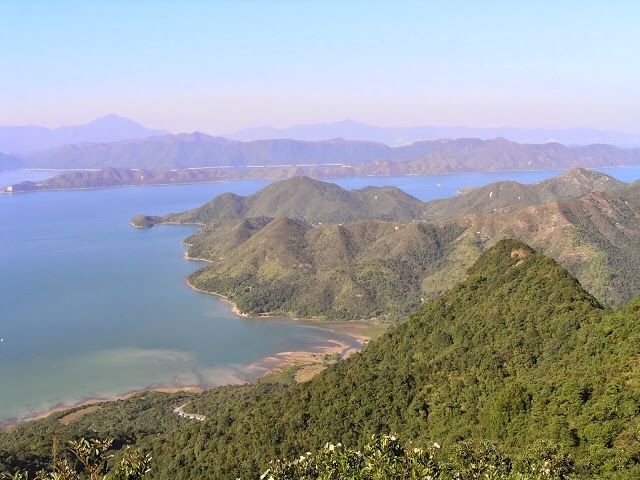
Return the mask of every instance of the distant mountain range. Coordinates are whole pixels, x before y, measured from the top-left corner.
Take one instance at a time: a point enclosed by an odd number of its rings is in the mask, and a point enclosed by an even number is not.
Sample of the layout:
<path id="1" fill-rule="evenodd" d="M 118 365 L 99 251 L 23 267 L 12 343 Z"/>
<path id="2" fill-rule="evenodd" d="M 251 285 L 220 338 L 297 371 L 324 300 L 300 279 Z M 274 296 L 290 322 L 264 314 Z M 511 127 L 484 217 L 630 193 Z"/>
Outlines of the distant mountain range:
<path id="1" fill-rule="evenodd" d="M 320 141 L 335 138 L 380 142 L 392 146 L 400 146 L 426 140 L 467 138 L 490 139 L 501 137 L 520 143 L 539 143 L 556 142 L 568 145 L 609 144 L 624 147 L 633 147 L 640 146 L 640 134 L 633 134 L 614 131 L 585 128 L 557 129 L 534 129 L 503 127 L 489 128 L 480 128 L 456 126 L 379 127 L 351 120 L 344 120 L 339 122 L 298 125 L 280 129 L 268 126 L 244 129 L 224 136 L 231 139 L 246 141 L 268 139 L 290 139 L 310 141 Z"/>
<path id="2" fill-rule="evenodd" d="M 0 171 L 5 170 L 22 168 L 24 165 L 20 159 L 13 156 L 8 155 L 0 153 Z"/>
<path id="3" fill-rule="evenodd" d="M 20 159 L 29 167 L 69 169 L 86 168 L 137 168 L 153 170 L 163 170 L 210 167 L 285 168 L 297 167 L 304 170 L 283 175 L 282 171 L 261 173 L 264 177 L 275 178 L 301 174 L 314 177 L 331 176 L 449 173 L 477 171 L 522 170 L 581 167 L 596 167 L 640 164 L 640 149 L 625 149 L 609 145 L 596 145 L 569 147 L 556 143 L 536 144 L 520 144 L 500 138 L 490 140 L 468 139 L 423 141 L 400 147 L 392 147 L 379 143 L 338 139 L 314 142 L 294 140 L 262 140 L 245 142 L 210 136 L 200 133 L 167 135 L 108 143 L 85 143 L 19 155 Z M 353 169 L 347 172 L 345 166 Z"/>
<path id="4" fill-rule="evenodd" d="M 66 126 L 52 129 L 39 126 L 0 126 L 0 152 L 10 153 L 14 154 L 53 148 L 71 144 L 76 144 L 88 142 L 112 142 L 126 139 L 141 138 L 157 135 L 167 134 L 167 131 L 148 129 L 135 122 L 114 114 L 110 114 L 83 125 Z"/>
<path id="5" fill-rule="evenodd" d="M 268 126 L 244 129 L 218 138 L 203 133 L 181 134 L 176 135 L 176 141 L 200 139 L 234 140 L 244 142 L 260 140 L 294 140 L 308 142 L 321 142 L 339 139 L 369 143 L 380 143 L 393 147 L 405 146 L 419 142 L 443 139 L 476 139 L 485 140 L 504 138 L 513 142 L 540 144 L 553 142 L 571 146 L 578 145 L 608 144 L 626 148 L 640 147 L 640 134 L 585 128 L 557 129 L 530 129 L 506 127 L 483 128 L 448 126 L 380 127 L 350 120 L 337 122 L 297 125 L 280 129 Z M 135 140 L 167 135 L 167 131 L 150 129 L 126 118 L 114 114 L 110 114 L 85 124 L 52 128 L 31 125 L 17 126 L 0 126 L 0 152 L 7 154 L 18 154 L 86 143 L 106 144 L 126 140 Z"/>

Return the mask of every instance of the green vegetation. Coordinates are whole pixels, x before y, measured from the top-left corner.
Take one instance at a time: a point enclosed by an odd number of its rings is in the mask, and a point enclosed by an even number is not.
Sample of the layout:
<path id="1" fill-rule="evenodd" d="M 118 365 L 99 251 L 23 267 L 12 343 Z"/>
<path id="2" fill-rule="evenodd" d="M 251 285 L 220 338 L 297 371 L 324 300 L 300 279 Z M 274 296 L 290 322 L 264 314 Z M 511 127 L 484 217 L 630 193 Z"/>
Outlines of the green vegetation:
<path id="1" fill-rule="evenodd" d="M 394 322 L 402 318 L 426 298 L 433 298 L 457 283 L 482 252 L 504 238 L 520 239 L 556 259 L 580 280 L 582 284 L 602 302 L 612 306 L 624 304 L 640 292 L 640 202 L 633 196 L 637 186 L 620 187 L 621 183 L 605 175 L 576 170 L 540 184 L 516 187 L 499 184 L 468 192 L 453 199 L 425 203 L 426 214 L 438 216 L 446 210 L 443 203 L 451 205 L 452 214 L 466 212 L 464 217 L 431 225 L 423 221 L 393 222 L 362 220 L 342 225 L 324 224 L 311 225 L 301 220 L 267 217 L 235 219 L 249 213 L 247 208 L 259 199 L 270 199 L 271 205 L 280 205 L 277 199 L 291 188 L 309 198 L 306 182 L 280 182 L 269 192 L 246 198 L 228 194 L 219 197 L 198 210 L 164 218 L 174 221 L 196 221 L 206 224 L 188 240 L 190 257 L 210 260 L 208 265 L 190 277 L 191 284 L 202 290 L 223 294 L 235 302 L 241 311 L 257 314 L 272 313 L 336 320 L 379 318 Z M 520 208 L 514 196 L 526 189 L 528 202 L 554 195 L 558 197 L 588 191 L 592 188 L 611 189 L 607 192 L 594 191 L 579 198 Z M 314 211 L 297 211 L 298 217 L 310 219 L 329 218 L 331 212 L 349 211 L 314 197 Z M 265 207 L 262 213 L 296 213 L 285 209 Z M 331 196 L 336 188 L 343 195 L 347 192 L 330 185 Z M 321 182 L 313 182 L 313 190 L 323 187 Z M 502 206 L 496 213 L 491 205 Z M 562 195 L 560 185 L 568 186 Z M 307 205 L 303 200 L 294 205 Z"/>
<path id="2" fill-rule="evenodd" d="M 430 480 L 479 479 L 508 480 L 565 480 L 573 478 L 574 461 L 556 445 L 540 444 L 531 449 L 521 458 L 515 461 L 489 444 L 475 445 L 467 443 L 459 446 L 446 460 L 439 455 L 440 445 L 434 442 L 427 449 L 403 444 L 394 435 L 375 436 L 359 450 L 348 449 L 339 444 L 326 444 L 322 450 L 313 453 L 309 451 L 292 461 L 272 461 L 268 469 L 260 476 L 260 480 L 310 480 L 314 479 L 331 480 L 426 479 Z"/>
<path id="3" fill-rule="evenodd" d="M 504 212 L 517 210 L 534 205 L 539 205 L 581 197 L 593 191 L 613 191 L 623 189 L 627 184 L 605 174 L 580 168 L 576 168 L 568 171 L 556 177 L 533 184 L 523 184 L 512 181 L 498 182 L 479 188 L 468 189 L 456 197 L 431 201 L 425 204 L 425 217 L 434 220 L 450 219 L 474 213 L 492 214 L 497 211 Z"/>
<path id="4" fill-rule="evenodd" d="M 221 294 L 231 299 L 244 314 L 282 314 L 334 321 L 377 318 L 393 323 L 404 317 L 424 300 L 433 298 L 457 284 L 482 252 L 504 238 L 517 238 L 557 260 L 606 306 L 621 306 L 640 292 L 640 184 L 629 185 L 597 172 L 577 168 L 554 178 L 532 185 L 502 182 L 470 190 L 454 198 L 423 203 L 395 188 L 370 188 L 348 191 L 335 185 L 306 178 L 293 178 L 272 184 L 253 195 L 245 197 L 227 193 L 194 210 L 162 217 L 137 216 L 130 223 L 145 228 L 161 222 L 198 223 L 202 228 L 186 240 L 189 256 L 210 261 L 207 266 L 189 277 L 190 284 L 201 290 Z"/>
<path id="5" fill-rule="evenodd" d="M 48 469 L 39 470 L 34 476 L 30 477 L 28 471 L 16 470 L 12 472 L 0 472 L 0 480 L 27 480 L 31 477 L 35 480 L 140 480 L 150 471 L 151 457 L 127 446 L 120 453 L 118 460 L 114 460 L 113 447 L 113 441 L 81 438 L 77 440 L 68 442 L 67 448 L 58 453 L 57 444 L 54 440 L 51 464 Z"/>
<path id="6" fill-rule="evenodd" d="M 334 184 L 311 179 L 306 177 L 296 177 L 271 184 L 254 194 L 244 197 L 228 193 L 219 196 L 197 209 L 179 214 L 172 214 L 165 217 L 165 221 L 188 223 L 206 223 L 220 219 L 232 219 L 270 217 L 285 217 L 311 224 L 348 222 L 360 219 L 411 220 L 421 216 L 423 202 L 394 187 L 369 187 L 359 190 L 346 190 Z"/>
<path id="7" fill-rule="evenodd" d="M 124 401 L 105 403 L 66 426 L 58 422 L 66 413 L 24 425 L 0 436 L 0 462 L 23 468 L 49 463 L 53 433 L 62 442 L 91 434 L 132 444 L 154 458 L 152 477 L 160 479 L 188 478 L 256 478 L 276 458 L 297 458 L 322 448 L 328 438 L 362 451 L 374 435 L 393 433 L 417 446 L 442 444 L 442 464 L 455 463 L 459 450 L 474 456 L 485 440 L 495 446 L 496 459 L 510 459 L 513 475 L 535 462 L 534 445 L 557 444 L 574 459 L 571 468 L 577 478 L 638 478 L 640 474 L 640 373 L 637 360 L 640 353 L 640 332 L 636 327 L 640 312 L 640 297 L 617 311 L 607 311 L 562 267 L 518 241 L 502 241 L 483 254 L 469 271 L 466 280 L 438 299 L 426 303 L 406 320 L 366 346 L 362 352 L 329 367 L 305 384 L 268 383 L 216 388 L 199 395 L 146 393 Z M 178 418 L 171 410 L 188 399 L 190 411 L 208 416 L 204 423 Z M 567 457 L 553 448 L 540 447 L 563 466 Z M 484 478 L 471 472 L 460 478 Z"/>
<path id="8" fill-rule="evenodd" d="M 280 460 L 270 461 L 268 469 L 260 475 L 260 480 L 276 480 L 349 479 L 354 480 L 399 479 L 439 479 L 444 480 L 486 478 L 497 480 L 532 480 L 536 479 L 565 480 L 573 478 L 574 460 L 558 446 L 542 443 L 529 450 L 523 457 L 515 461 L 489 444 L 476 445 L 464 442 L 446 459 L 439 455 L 441 446 L 435 442 L 426 449 L 409 445 L 403 445 L 394 435 L 373 435 L 370 441 L 360 450 L 347 449 L 340 443 L 327 445 L 315 452 L 308 452 L 292 461 Z M 113 461 L 114 456 L 110 451 L 112 443 L 108 441 L 82 439 L 70 442 L 67 450 L 74 456 L 71 461 L 63 455 L 55 458 L 50 469 L 37 472 L 32 478 L 36 480 L 140 480 L 151 471 L 151 457 L 126 447 L 118 463 Z M 28 471 L 18 471 L 10 473 L 0 473 L 0 480 L 26 480 L 30 479 Z"/>
<path id="9" fill-rule="evenodd" d="M 217 221 L 206 226 L 187 240 L 190 257 L 209 259 L 211 264 L 189 276 L 190 283 L 199 289 L 223 294 L 235 302 L 241 311 L 256 313 L 279 313 L 330 320 L 353 320 L 376 317 L 397 321 L 416 308 L 421 302 L 420 286 L 423 277 L 438 269 L 450 243 L 465 230 L 454 224 L 440 227 L 422 222 L 404 224 L 369 220 L 342 225 L 331 224 L 312 227 L 298 221 L 282 218 L 272 220 L 263 218 L 237 221 Z"/>

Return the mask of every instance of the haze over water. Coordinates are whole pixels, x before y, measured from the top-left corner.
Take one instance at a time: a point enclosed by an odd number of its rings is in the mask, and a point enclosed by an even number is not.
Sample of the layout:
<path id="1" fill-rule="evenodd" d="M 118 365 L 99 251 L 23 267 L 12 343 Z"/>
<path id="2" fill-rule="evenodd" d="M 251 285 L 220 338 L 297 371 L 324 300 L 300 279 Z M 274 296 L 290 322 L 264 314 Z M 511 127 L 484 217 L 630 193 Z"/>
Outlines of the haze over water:
<path id="1" fill-rule="evenodd" d="M 135 213 L 164 214 L 196 207 L 222 192 L 253 193 L 268 181 L 237 181 L 218 184 L 127 188 L 7 195 L 0 195 L 0 337 L 5 339 L 0 345 L 0 421 L 24 416 L 62 402 L 73 403 L 92 396 L 110 396 L 153 385 L 216 385 L 233 381 L 247 365 L 276 352 L 316 347 L 331 339 L 354 342 L 350 337 L 283 319 L 249 319 L 234 316 L 227 305 L 210 295 L 196 293 L 185 285 L 184 278 L 200 265 L 183 259 L 184 247 L 179 242 L 193 231 L 193 226 L 160 226 L 147 230 L 135 230 L 127 222 Z M 555 171 L 392 177 L 362 177 L 334 180 L 349 189 L 370 185 L 394 185 L 423 200 L 454 195 L 457 189 L 507 179 L 530 183 L 559 174 Z M 640 167 L 601 169 L 627 182 L 640 178 Z M 34 172 L 0 172 L 0 185 L 13 183 Z"/>

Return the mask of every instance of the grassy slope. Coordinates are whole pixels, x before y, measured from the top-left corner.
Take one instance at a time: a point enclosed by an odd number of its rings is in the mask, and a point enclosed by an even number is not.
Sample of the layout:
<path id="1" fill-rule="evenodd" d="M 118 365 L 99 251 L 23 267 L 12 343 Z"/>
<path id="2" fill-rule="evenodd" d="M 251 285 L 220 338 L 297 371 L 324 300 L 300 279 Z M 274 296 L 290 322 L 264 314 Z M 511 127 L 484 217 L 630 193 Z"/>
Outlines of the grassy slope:
<path id="1" fill-rule="evenodd" d="M 188 239 L 190 256 L 209 259 L 211 264 L 190 276 L 190 282 L 199 289 L 221 293 L 231 298 L 241 310 L 256 313 L 276 312 L 308 317 L 322 317 L 328 320 L 358 319 L 383 316 L 397 321 L 420 304 L 420 284 L 424 276 L 436 271 L 450 244 L 463 230 L 455 224 L 439 227 L 422 222 L 406 224 L 367 220 L 342 225 L 332 224 L 313 227 L 290 219 L 279 218 L 274 220 L 262 219 L 216 222 L 205 227 Z"/>
<path id="2" fill-rule="evenodd" d="M 640 293 L 640 204 L 637 185 L 610 192 L 594 192 L 580 198 L 491 213 L 474 213 L 457 220 L 429 226 L 424 222 L 396 223 L 366 220 L 343 225 L 321 225 L 312 227 L 302 223 L 279 221 L 269 225 L 269 218 L 211 223 L 189 239 L 191 256 L 212 260 L 211 264 L 190 277 L 198 288 L 227 295 L 237 302 L 241 310 L 254 313 L 277 312 L 303 316 L 319 316 L 328 319 L 359 319 L 379 316 L 397 319 L 419 303 L 421 298 L 433 298 L 462 280 L 466 271 L 484 250 L 503 238 L 518 238 L 557 260 L 582 282 L 585 288 L 607 305 L 621 305 Z M 291 223 L 297 228 L 284 228 Z"/>
<path id="3" fill-rule="evenodd" d="M 581 197 L 595 190 L 602 191 L 612 191 L 624 188 L 627 184 L 605 174 L 584 169 L 573 169 L 553 178 L 533 184 L 523 184 L 512 181 L 497 182 L 480 188 L 469 189 L 456 197 L 432 201 L 425 204 L 425 218 L 436 220 L 449 219 L 466 215 L 472 213 L 492 213 L 497 211 L 504 212 L 514 211 L 525 207 Z"/>
<path id="4" fill-rule="evenodd" d="M 346 190 L 334 184 L 311 179 L 306 177 L 296 177 L 271 184 L 252 195 L 243 197 L 228 193 L 219 196 L 197 209 L 177 214 L 168 215 L 165 220 L 189 223 L 204 223 L 226 218 L 287 217 L 309 223 L 344 222 L 367 218 L 394 220 L 410 220 L 420 217 L 423 205 L 421 201 L 394 187 L 369 187 L 359 190 Z"/>
<path id="5" fill-rule="evenodd" d="M 581 281 L 586 289 L 607 305 L 622 305 L 640 293 L 640 212 L 639 185 L 631 185 L 623 189 L 610 192 L 593 192 L 580 198 L 527 207 L 516 211 L 502 211 L 489 214 L 471 214 L 466 219 L 468 227 L 465 233 L 456 241 L 443 265 L 444 269 L 424 279 L 423 289 L 427 295 L 435 295 L 450 287 L 461 278 L 462 272 L 472 264 L 482 250 L 505 238 L 518 238 L 557 260 Z"/>
<path id="6" fill-rule="evenodd" d="M 372 432 L 394 432 L 417 442 L 438 441 L 447 449 L 462 439 L 489 440 L 516 455 L 527 450 L 535 439 L 546 439 L 566 445 L 579 460 L 582 472 L 602 478 L 632 478 L 638 475 L 639 442 L 637 432 L 640 407 L 639 371 L 640 335 L 636 325 L 640 314 L 640 299 L 615 312 L 606 312 L 563 268 L 517 241 L 503 241 L 480 257 L 464 282 L 416 312 L 409 319 L 366 347 L 362 353 L 329 368 L 305 384 L 282 386 L 265 384 L 219 388 L 191 398 L 189 409 L 209 416 L 202 424 L 180 421 L 169 411 L 185 399 L 151 393 L 128 401 L 106 404 L 67 427 L 56 425 L 55 418 L 29 424 L 0 437 L 0 448 L 21 455 L 45 453 L 54 429 L 62 440 L 83 433 L 127 437 L 153 452 L 156 478 L 231 478 L 258 472 L 269 458 L 292 456 L 320 447 L 327 439 L 353 445 L 364 443 Z"/>
<path id="7" fill-rule="evenodd" d="M 503 182 L 468 191 L 454 198 L 423 203 L 399 190 L 392 188 L 369 188 L 349 191 L 332 184 L 301 177 L 274 183 L 253 195 L 245 197 L 224 193 L 198 209 L 165 217 L 164 221 L 201 223 L 206 225 L 188 240 L 190 256 L 211 260 L 213 264 L 191 276 L 192 283 L 199 288 L 232 297 L 242 311 L 253 313 L 280 313 L 329 319 L 359 319 L 379 316 L 397 319 L 419 303 L 421 298 L 431 298 L 454 285 L 483 250 L 500 239 L 514 237 L 529 243 L 557 259 L 581 280 L 600 299 L 611 305 L 620 305 L 640 290 L 633 280 L 636 263 L 631 262 L 614 281 L 612 273 L 621 263 L 609 261 L 609 255 L 617 246 L 583 235 L 582 231 L 593 232 L 591 220 L 574 207 L 576 214 L 571 217 L 565 213 L 566 207 L 554 201 L 579 196 L 595 190 L 619 193 L 634 189 L 606 175 L 582 169 L 575 169 L 552 179 L 531 185 Z M 442 225 L 430 227 L 396 223 L 392 225 L 371 219 L 412 221 L 420 217 L 439 219 Z M 629 223 L 628 245 L 637 245 L 632 214 L 620 221 Z M 341 227 L 321 224 L 348 221 L 360 224 Z M 279 221 L 269 225 L 271 217 L 292 217 L 292 222 Z"/>

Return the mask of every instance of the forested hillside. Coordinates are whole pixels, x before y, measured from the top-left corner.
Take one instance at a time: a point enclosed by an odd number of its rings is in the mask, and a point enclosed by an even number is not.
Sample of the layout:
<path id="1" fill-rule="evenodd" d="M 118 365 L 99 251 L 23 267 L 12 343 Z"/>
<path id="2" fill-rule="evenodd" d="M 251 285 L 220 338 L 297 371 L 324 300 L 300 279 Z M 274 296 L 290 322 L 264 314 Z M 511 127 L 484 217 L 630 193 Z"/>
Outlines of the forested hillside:
<path id="1" fill-rule="evenodd" d="M 106 403 L 63 426 L 57 421 L 64 413 L 19 427 L 0 436 L 1 459 L 11 465 L 46 461 L 54 432 L 60 441 L 91 432 L 94 436 L 111 436 L 136 445 L 154 457 L 153 478 L 255 478 L 273 457 L 293 458 L 320 447 L 328 440 L 354 446 L 369 442 L 371 434 L 394 433 L 423 445 L 438 442 L 446 456 L 460 441 L 489 441 L 514 459 L 527 454 L 537 440 L 561 444 L 575 458 L 577 472 L 585 478 L 636 478 L 639 474 L 640 442 L 637 434 L 640 397 L 638 368 L 640 299 L 616 311 L 606 311 L 565 269 L 518 241 L 503 240 L 481 256 L 463 282 L 435 301 L 428 302 L 409 318 L 359 353 L 325 370 L 307 383 L 288 385 L 262 383 L 213 389 L 200 395 L 144 394 L 125 401 Z M 188 402 L 189 410 L 207 416 L 203 423 L 181 419 L 172 413 L 172 408 Z"/>
<path id="2" fill-rule="evenodd" d="M 270 184 L 254 194 L 244 197 L 229 193 L 218 196 L 201 207 L 184 213 L 167 215 L 164 220 L 168 222 L 191 223 L 205 223 L 219 219 L 230 219 L 265 217 L 286 217 L 311 224 L 328 222 L 335 223 L 366 219 L 407 220 L 418 218 L 422 215 L 423 202 L 394 187 L 368 187 L 357 190 L 346 190 L 334 184 L 304 177 L 297 177 Z"/>
<path id="3" fill-rule="evenodd" d="M 241 311 L 256 313 L 281 313 L 332 320 L 351 320 L 378 317 L 398 321 L 421 302 L 421 285 L 423 278 L 440 270 L 445 256 L 451 251 L 453 242 L 465 229 L 454 223 L 438 226 L 423 222 L 406 223 L 363 220 L 342 225 L 334 224 L 312 226 L 290 218 L 261 219 L 219 220 L 208 224 L 186 240 L 190 257 L 209 259 L 209 265 L 189 276 L 189 282 L 198 289 L 222 294 L 233 300 Z"/>
<path id="4" fill-rule="evenodd" d="M 147 228 L 157 223 L 198 223 L 202 228 L 186 240 L 189 257 L 207 260 L 207 265 L 190 277 L 189 282 L 198 289 L 228 296 L 242 312 L 256 314 L 275 313 L 332 320 L 381 319 L 396 322 L 426 299 L 433 298 L 458 283 L 482 252 L 504 238 L 517 238 L 555 259 L 579 279 L 583 286 L 606 306 L 620 306 L 640 293 L 640 184 L 627 184 L 604 174 L 576 168 L 551 179 L 527 186 L 514 182 L 501 182 L 466 191 L 453 198 L 424 203 L 395 188 L 368 188 L 348 191 L 333 184 L 305 178 L 294 178 L 274 183 L 247 197 L 226 193 L 191 211 L 159 217 L 140 216 L 131 220 L 134 226 Z"/>
<path id="5" fill-rule="evenodd" d="M 523 184 L 512 181 L 499 182 L 490 184 L 483 187 L 467 189 L 458 196 L 426 202 L 425 207 L 424 217 L 433 220 L 450 219 L 472 213 L 489 213 L 511 211 L 534 205 L 538 205 L 581 197 L 593 191 L 612 191 L 621 189 L 629 185 L 608 175 L 582 168 L 575 168 L 555 177 L 533 184 Z"/>

